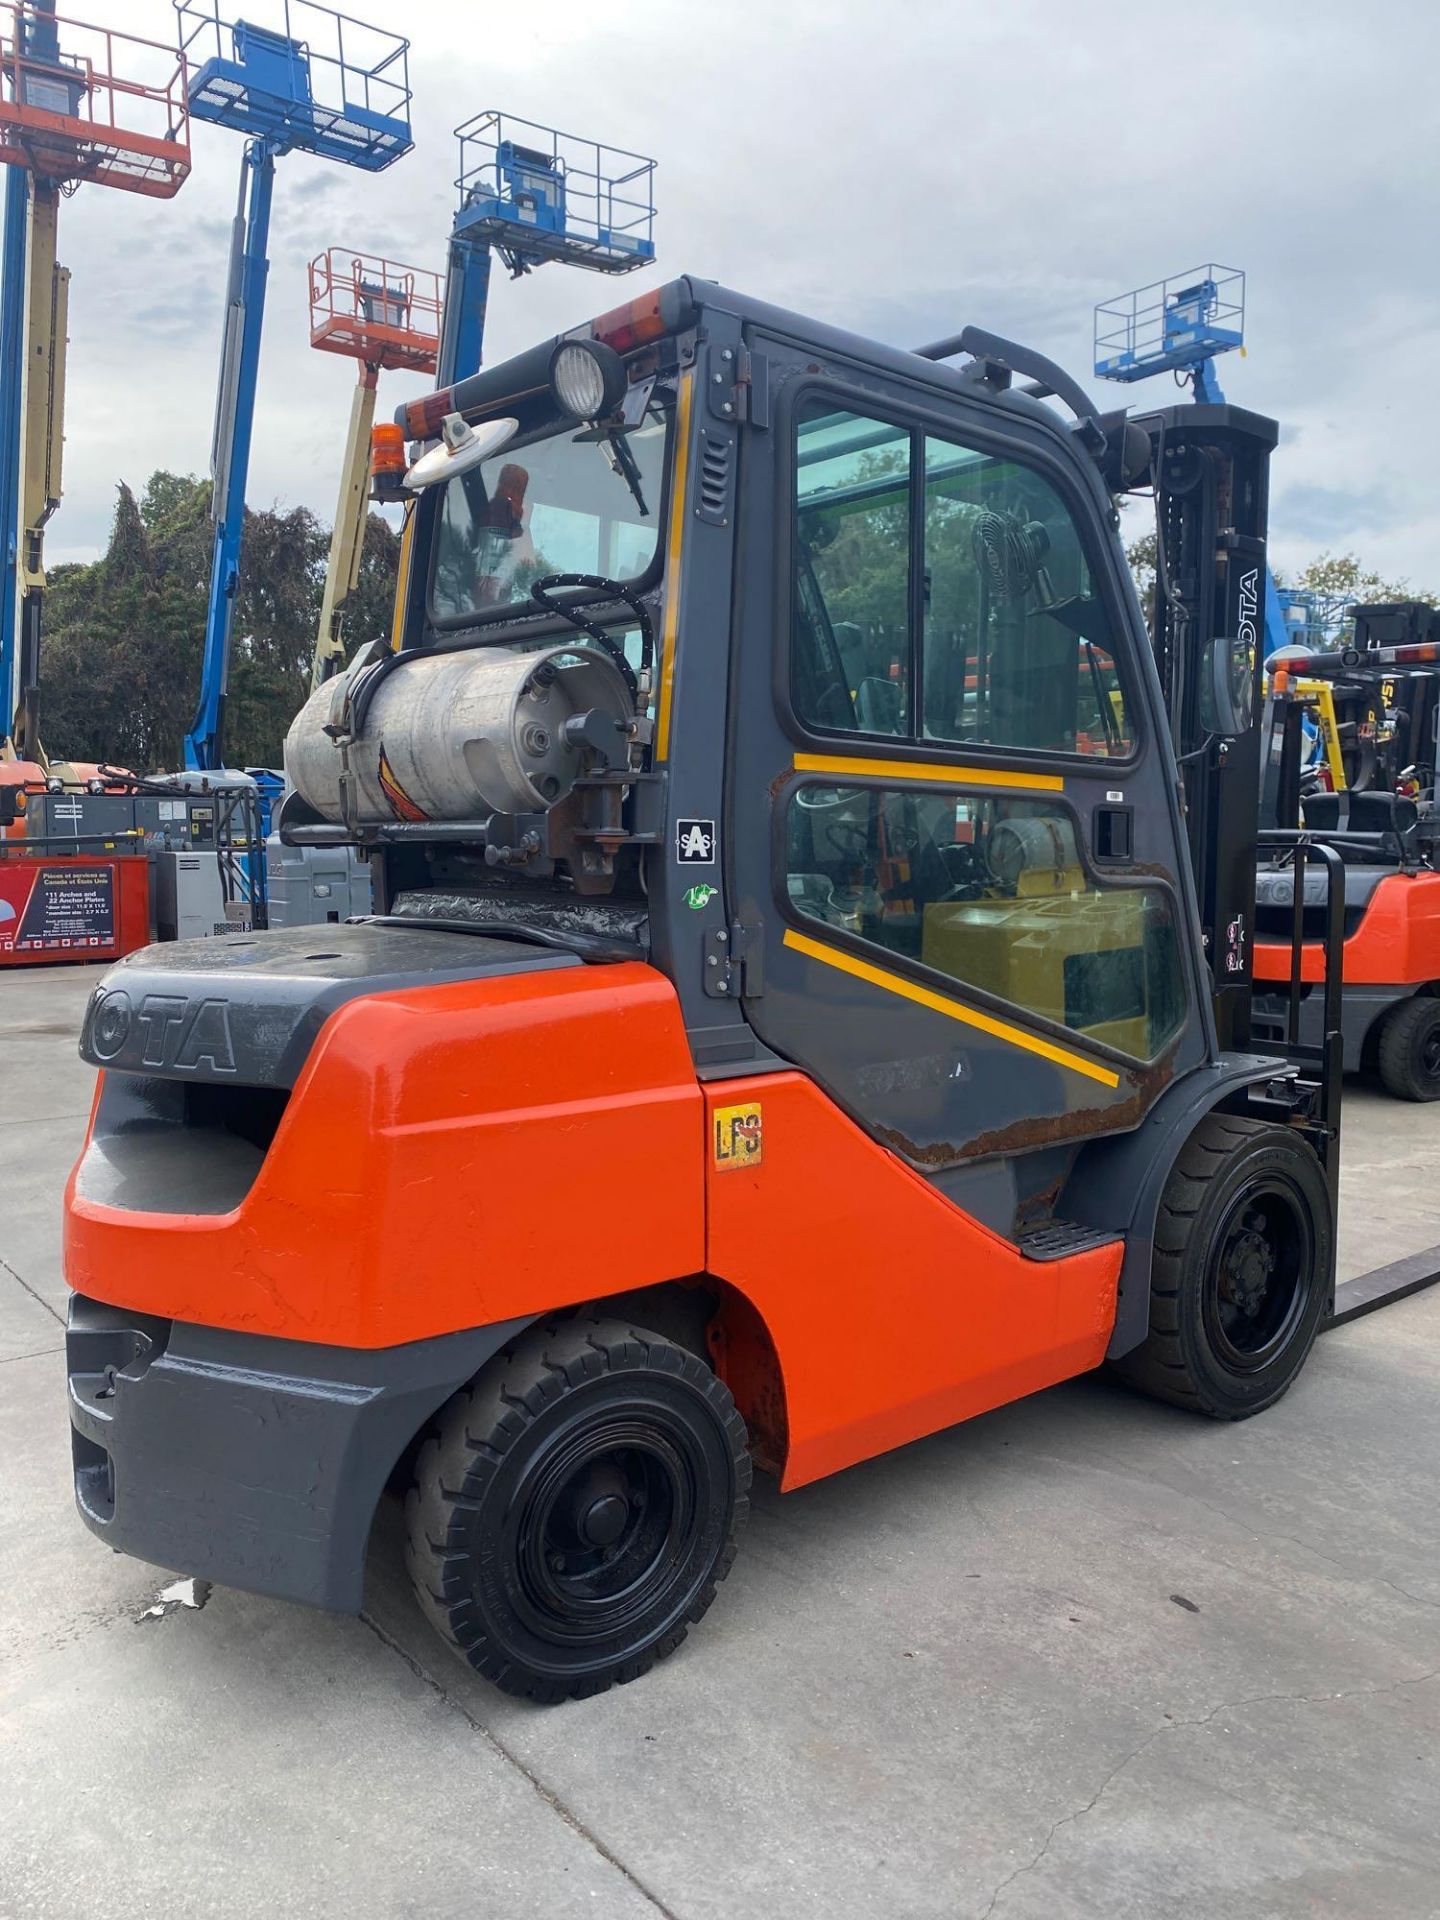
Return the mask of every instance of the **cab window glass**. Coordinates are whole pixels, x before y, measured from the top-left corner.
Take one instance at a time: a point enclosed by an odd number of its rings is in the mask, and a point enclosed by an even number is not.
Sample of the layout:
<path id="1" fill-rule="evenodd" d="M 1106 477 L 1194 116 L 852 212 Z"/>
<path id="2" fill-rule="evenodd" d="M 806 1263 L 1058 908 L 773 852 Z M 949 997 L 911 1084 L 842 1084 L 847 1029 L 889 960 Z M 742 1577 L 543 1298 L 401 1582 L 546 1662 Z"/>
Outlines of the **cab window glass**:
<path id="1" fill-rule="evenodd" d="M 805 785 L 792 794 L 787 815 L 788 891 L 795 914 L 889 951 L 1022 1010 L 1140 1059 L 1154 1059 L 1183 1024 L 1182 970 L 1169 894 L 1157 887 L 1097 886 L 1081 861 L 1073 819 L 1062 806 L 1042 800 L 891 789 Z"/>
<path id="2" fill-rule="evenodd" d="M 611 450 L 588 432 L 567 426 L 507 448 L 446 484 L 440 511 L 431 584 L 431 614 L 436 623 L 459 623 L 528 603 L 532 582 L 551 574 L 586 573 L 626 583 L 644 578 L 657 557 L 669 410 L 657 408 L 625 440 L 632 462 L 630 482 L 607 455 Z"/>
<path id="3" fill-rule="evenodd" d="M 792 662 L 794 702 L 800 718 L 815 728 L 892 735 L 910 733 L 910 536 L 911 434 L 905 429 L 816 400 L 802 407 L 797 428 Z"/>
<path id="4" fill-rule="evenodd" d="M 1023 464 L 991 457 L 951 441 L 926 438 L 924 458 L 925 625 L 923 651 L 925 737 L 960 743 L 1101 756 L 1126 755 L 1134 745 L 1126 703 L 1116 668 L 1112 624 L 1092 580 L 1075 523 L 1065 501 L 1043 477 Z"/>

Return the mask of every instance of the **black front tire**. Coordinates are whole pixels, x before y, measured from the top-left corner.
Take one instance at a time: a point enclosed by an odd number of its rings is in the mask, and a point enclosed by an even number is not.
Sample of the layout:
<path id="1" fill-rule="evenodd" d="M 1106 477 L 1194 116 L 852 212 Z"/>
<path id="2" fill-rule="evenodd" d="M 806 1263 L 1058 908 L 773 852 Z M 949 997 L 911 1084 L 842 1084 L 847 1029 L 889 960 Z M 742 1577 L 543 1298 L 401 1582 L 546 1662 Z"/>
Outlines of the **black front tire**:
<path id="1" fill-rule="evenodd" d="M 1215 1114 L 1202 1121 L 1176 1160 L 1161 1199 L 1153 1257 L 1149 1333 L 1141 1346 L 1115 1363 L 1115 1372 L 1144 1393 L 1218 1419 L 1244 1419 L 1270 1406 L 1288 1390 L 1305 1364 L 1328 1305 L 1333 1261 L 1333 1210 L 1323 1168 L 1307 1143 L 1287 1127 Z"/>
<path id="2" fill-rule="evenodd" d="M 1440 1099 L 1440 998 L 1422 993 L 1392 1008 L 1383 1018 L 1378 1047 L 1378 1067 L 1382 1083 L 1391 1096 L 1421 1103 Z"/>
<path id="3" fill-rule="evenodd" d="M 407 1561 L 420 1605 L 440 1634 L 477 1672 L 508 1692 L 547 1702 L 593 1694 L 638 1677 L 676 1648 L 708 1608 L 731 1565 L 748 1506 L 751 1465 L 745 1428 L 725 1385 L 694 1355 L 656 1334 L 603 1319 L 571 1319 L 530 1331 L 448 1404 L 417 1459 L 414 1485 L 406 1498 Z"/>

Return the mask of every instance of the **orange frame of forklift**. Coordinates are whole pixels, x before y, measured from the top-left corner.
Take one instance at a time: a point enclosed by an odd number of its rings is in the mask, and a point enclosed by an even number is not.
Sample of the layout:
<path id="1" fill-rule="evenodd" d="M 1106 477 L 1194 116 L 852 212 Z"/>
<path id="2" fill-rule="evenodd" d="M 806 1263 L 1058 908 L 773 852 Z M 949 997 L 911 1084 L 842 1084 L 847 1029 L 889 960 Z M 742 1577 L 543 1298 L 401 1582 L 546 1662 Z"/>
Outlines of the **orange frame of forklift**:
<path id="1" fill-rule="evenodd" d="M 1419 986 L 1440 979 L 1440 873 L 1395 873 L 1382 879 L 1364 910 L 1354 934 L 1343 943 L 1342 981 L 1352 985 Z M 1257 940 L 1254 951 L 1254 977 L 1257 983 L 1284 985 L 1291 977 L 1291 949 L 1288 943 Z M 1323 943 L 1306 941 L 1302 949 L 1300 978 L 1305 983 L 1321 983 L 1325 977 Z"/>
<path id="2" fill-rule="evenodd" d="M 673 985 L 645 964 L 625 962 L 399 990 L 347 1002 L 323 1026 L 249 1193 L 229 1214 L 130 1212 L 85 1197 L 84 1157 L 66 1189 L 65 1276 L 79 1293 L 138 1312 L 303 1341 L 372 1349 L 567 1308 L 667 1281 L 704 1287 L 717 1297 L 710 1348 L 764 1459 L 791 1488 L 1099 1365 L 1113 1324 L 1122 1241 L 1035 1262 L 959 1209 L 854 1124 L 804 1075 L 791 1071 L 697 1084 Z M 727 1151 L 727 1115 L 739 1112 L 743 1154 Z"/>

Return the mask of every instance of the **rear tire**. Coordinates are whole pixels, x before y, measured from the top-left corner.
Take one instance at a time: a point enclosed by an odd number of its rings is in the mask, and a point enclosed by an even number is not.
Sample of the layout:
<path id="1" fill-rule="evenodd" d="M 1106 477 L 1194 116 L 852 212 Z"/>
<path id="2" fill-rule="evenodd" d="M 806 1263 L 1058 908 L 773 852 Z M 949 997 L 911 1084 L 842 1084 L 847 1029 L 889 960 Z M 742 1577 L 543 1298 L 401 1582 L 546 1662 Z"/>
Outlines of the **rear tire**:
<path id="1" fill-rule="evenodd" d="M 1440 1099 L 1440 999 L 1423 993 L 1400 1003 L 1385 1015 L 1381 1028 L 1378 1049 L 1378 1069 L 1383 1086 L 1394 1097 L 1423 1103 Z"/>
<path id="2" fill-rule="evenodd" d="M 1150 1329 L 1144 1343 L 1114 1366 L 1128 1383 L 1147 1394 L 1218 1419 L 1243 1419 L 1275 1403 L 1294 1382 L 1308 1356 L 1328 1304 L 1332 1266 L 1333 1220 L 1330 1195 L 1319 1160 L 1303 1139 L 1284 1126 L 1215 1114 L 1203 1120 L 1182 1150 L 1166 1184 L 1157 1221 L 1151 1283 Z"/>
<path id="3" fill-rule="evenodd" d="M 653 1333 L 603 1319 L 573 1319 L 532 1330 L 448 1404 L 417 1458 L 414 1486 L 406 1498 L 407 1562 L 420 1605 L 443 1638 L 480 1674 L 508 1692 L 547 1702 L 593 1694 L 637 1677 L 676 1648 L 710 1605 L 733 1560 L 748 1506 L 751 1465 L 745 1428 L 725 1385 L 694 1355 Z"/>

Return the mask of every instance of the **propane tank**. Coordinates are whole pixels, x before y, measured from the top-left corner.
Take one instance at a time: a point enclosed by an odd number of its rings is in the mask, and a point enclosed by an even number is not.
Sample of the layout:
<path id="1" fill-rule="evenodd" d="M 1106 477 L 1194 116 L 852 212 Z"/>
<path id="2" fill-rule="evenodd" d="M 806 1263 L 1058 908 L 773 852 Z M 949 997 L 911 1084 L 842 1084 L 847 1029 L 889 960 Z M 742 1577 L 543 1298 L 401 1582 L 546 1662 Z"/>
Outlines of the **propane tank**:
<path id="1" fill-rule="evenodd" d="M 326 728 L 339 720 L 351 682 L 367 663 L 363 659 L 315 690 L 292 722 L 283 748 L 287 780 L 322 818 L 342 824 L 341 778 L 347 773 L 360 823 L 457 820 L 546 810 L 566 795 L 583 769 L 583 749 L 566 731 L 567 720 L 597 711 L 623 728 L 633 719 L 633 702 L 615 661 L 596 649 L 568 645 L 525 652 L 496 647 L 441 653 L 416 652 L 386 674 L 365 711 L 360 737 L 349 741 L 345 758 Z"/>
<path id="2" fill-rule="evenodd" d="M 992 877 L 1002 885 L 1019 886 L 1022 875 L 1049 873 L 1058 887 L 1080 863 L 1073 824 L 1066 817 L 1058 815 L 1010 817 L 997 823 L 990 834 L 986 851 L 987 863 Z"/>

